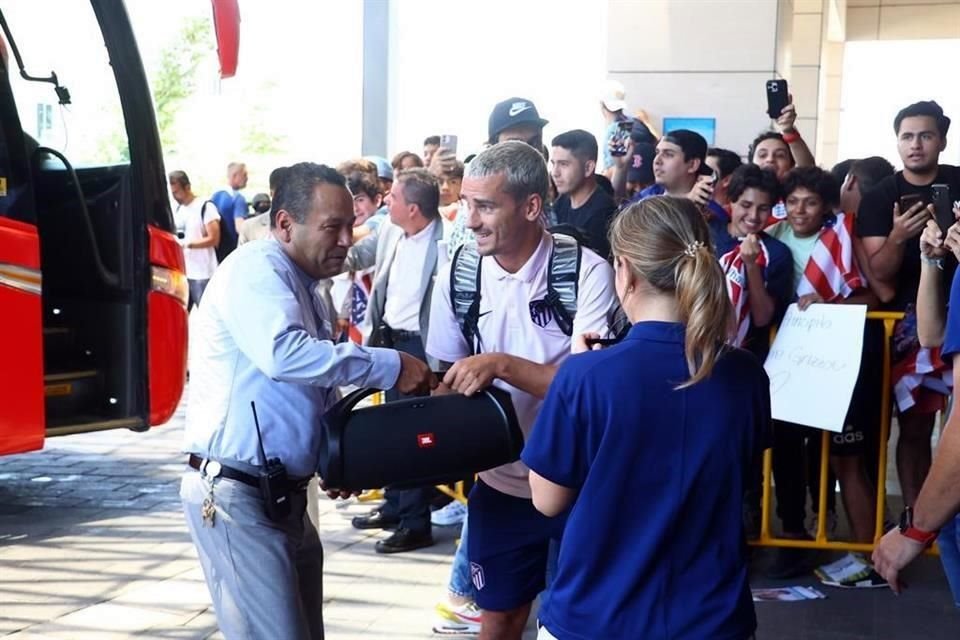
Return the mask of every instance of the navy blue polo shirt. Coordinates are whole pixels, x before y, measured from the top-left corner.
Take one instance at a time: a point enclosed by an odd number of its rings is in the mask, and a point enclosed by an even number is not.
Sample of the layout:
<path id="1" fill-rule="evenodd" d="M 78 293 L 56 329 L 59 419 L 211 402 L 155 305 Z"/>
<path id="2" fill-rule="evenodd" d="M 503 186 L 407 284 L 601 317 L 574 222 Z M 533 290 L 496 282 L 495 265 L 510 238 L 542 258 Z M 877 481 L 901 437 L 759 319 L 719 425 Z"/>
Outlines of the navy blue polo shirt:
<path id="1" fill-rule="evenodd" d="M 631 203 L 639 202 L 650 197 L 667 195 L 666 188 L 660 184 L 654 184 L 644 189 L 634 196 Z M 729 214 L 721 205 L 712 199 L 707 202 L 706 208 L 710 214 L 710 219 L 714 219 L 721 220 L 725 222 L 729 222 Z"/>
<path id="2" fill-rule="evenodd" d="M 945 362 L 950 362 L 955 354 L 960 353 L 960 269 L 958 269 L 953 276 L 948 302 L 948 308 L 944 338 L 944 342 L 941 351 L 942 357 Z"/>
<path id="3" fill-rule="evenodd" d="M 742 640 L 755 632 L 756 620 L 749 585 L 742 517 L 743 493 L 749 482 L 749 471 L 770 419 L 768 378 L 755 357 L 743 350 L 729 350 L 717 363 L 711 377 L 689 388 L 674 390 L 689 377 L 684 351 L 682 324 L 643 321 L 633 326 L 625 340 L 616 346 L 567 358 L 554 379 L 521 458 L 538 475 L 579 492 L 562 537 L 557 573 L 539 618 L 558 639 Z"/>

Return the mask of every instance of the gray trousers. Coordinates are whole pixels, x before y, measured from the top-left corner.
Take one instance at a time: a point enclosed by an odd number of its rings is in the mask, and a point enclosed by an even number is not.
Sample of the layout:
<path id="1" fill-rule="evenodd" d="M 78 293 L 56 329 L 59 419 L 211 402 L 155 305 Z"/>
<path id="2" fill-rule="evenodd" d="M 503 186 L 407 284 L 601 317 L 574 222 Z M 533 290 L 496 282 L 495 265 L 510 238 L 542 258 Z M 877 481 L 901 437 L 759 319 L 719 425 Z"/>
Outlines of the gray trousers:
<path id="1" fill-rule="evenodd" d="M 196 547 L 221 631 L 227 640 L 323 640 L 322 599 L 323 552 L 317 530 L 307 511 L 308 495 L 304 490 L 291 495 L 291 515 L 282 522 L 271 522 L 264 513 L 259 490 L 236 481 L 220 478 L 216 479 L 213 492 L 216 514 L 213 526 L 205 526 L 201 514 L 202 503 L 209 493 L 209 482 L 191 468 L 183 476 L 180 494 L 189 531 Z"/>

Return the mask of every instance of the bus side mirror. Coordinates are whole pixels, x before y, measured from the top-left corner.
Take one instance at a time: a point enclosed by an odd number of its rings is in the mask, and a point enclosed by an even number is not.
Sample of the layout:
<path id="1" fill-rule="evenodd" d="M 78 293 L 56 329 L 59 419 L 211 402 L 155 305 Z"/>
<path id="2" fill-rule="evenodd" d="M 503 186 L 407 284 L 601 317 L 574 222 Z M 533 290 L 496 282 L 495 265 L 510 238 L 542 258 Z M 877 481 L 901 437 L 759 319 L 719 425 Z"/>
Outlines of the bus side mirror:
<path id="1" fill-rule="evenodd" d="M 240 16 L 238 0 L 211 0 L 217 44 L 221 79 L 232 78 L 236 72 L 238 60 L 240 33 Z"/>

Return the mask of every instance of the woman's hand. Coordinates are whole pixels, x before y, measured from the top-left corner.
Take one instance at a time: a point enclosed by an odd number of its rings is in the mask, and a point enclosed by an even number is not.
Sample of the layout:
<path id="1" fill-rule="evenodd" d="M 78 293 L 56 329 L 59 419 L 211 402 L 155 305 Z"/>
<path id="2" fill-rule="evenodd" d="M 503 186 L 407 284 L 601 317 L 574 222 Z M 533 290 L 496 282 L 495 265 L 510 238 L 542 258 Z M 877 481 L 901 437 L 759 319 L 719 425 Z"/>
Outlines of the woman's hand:
<path id="1" fill-rule="evenodd" d="M 600 334 L 594 332 L 592 333 L 587 333 L 574 337 L 571 347 L 571 353 L 576 354 L 583 353 L 592 350 L 597 350 L 602 347 L 597 344 L 589 345 L 588 341 L 593 340 L 597 340 L 601 338 Z"/>

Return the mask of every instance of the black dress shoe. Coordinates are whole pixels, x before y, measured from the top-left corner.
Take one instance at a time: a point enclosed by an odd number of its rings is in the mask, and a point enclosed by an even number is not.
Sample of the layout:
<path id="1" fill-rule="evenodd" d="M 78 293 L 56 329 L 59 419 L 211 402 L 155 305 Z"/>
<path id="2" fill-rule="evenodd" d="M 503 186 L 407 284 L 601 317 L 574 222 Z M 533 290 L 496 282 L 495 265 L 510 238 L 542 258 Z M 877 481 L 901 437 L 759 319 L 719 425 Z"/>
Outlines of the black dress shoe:
<path id="1" fill-rule="evenodd" d="M 363 530 L 372 529 L 384 529 L 391 530 L 395 529 L 399 526 L 400 522 L 399 518 L 391 516 L 385 515 L 380 509 L 376 509 L 366 516 L 360 516 L 352 518 L 352 527 Z"/>
<path id="2" fill-rule="evenodd" d="M 422 531 L 416 531 L 405 528 L 401 528 L 388 538 L 376 543 L 375 547 L 376 553 L 387 554 L 398 553 L 410 551 L 426 547 L 432 546 L 434 543 L 430 530 Z"/>

